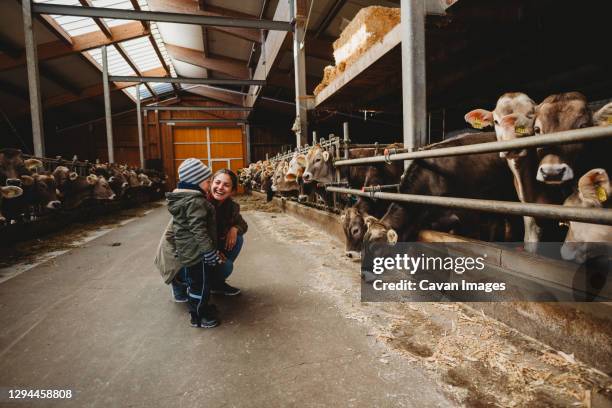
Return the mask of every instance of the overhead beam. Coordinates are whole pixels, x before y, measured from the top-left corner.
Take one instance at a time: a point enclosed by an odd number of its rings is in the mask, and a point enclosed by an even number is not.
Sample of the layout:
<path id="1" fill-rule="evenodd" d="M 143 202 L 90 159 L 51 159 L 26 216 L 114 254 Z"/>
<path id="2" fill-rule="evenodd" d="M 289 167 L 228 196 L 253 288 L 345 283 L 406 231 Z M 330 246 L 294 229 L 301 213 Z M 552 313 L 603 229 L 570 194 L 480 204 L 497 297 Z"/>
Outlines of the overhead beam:
<path id="1" fill-rule="evenodd" d="M 100 18 L 94 18 L 93 20 L 99 28 L 104 34 L 107 38 L 112 38 L 112 35 L 108 26 L 105 21 Z M 93 4 L 91 0 L 79 0 L 82 6 L 87 7 L 93 7 Z"/>
<path id="2" fill-rule="evenodd" d="M 184 90 L 190 93 L 205 97 L 209 99 L 215 100 L 239 106 L 243 106 L 244 101 L 242 96 L 222 89 L 205 86 L 194 86 L 192 87 L 184 88 Z"/>
<path id="3" fill-rule="evenodd" d="M 228 15 L 219 12 L 207 10 L 202 10 L 197 3 L 192 0 L 175 0 L 171 1 L 165 0 L 149 0 L 149 6 L 151 10 L 162 12 L 189 14 L 203 16 L 214 16 L 219 17 Z M 211 28 L 248 41 L 261 42 L 260 33 L 256 30 L 237 27 L 216 27 L 211 27 Z M 249 15 L 248 19 L 253 19 L 253 17 Z"/>
<path id="4" fill-rule="evenodd" d="M 113 39 L 108 39 L 105 35 L 98 31 L 93 32 L 72 37 L 72 45 L 68 45 L 60 40 L 38 45 L 37 50 L 39 61 L 43 61 L 62 57 L 73 54 L 77 54 L 92 49 L 97 48 L 103 45 L 108 45 L 149 35 L 149 31 L 144 29 L 140 23 L 132 22 L 110 28 Z M 26 60 L 24 53 L 14 59 L 7 55 L 0 55 L 0 71 L 16 68 L 25 65 Z"/>
<path id="5" fill-rule="evenodd" d="M 268 33 L 265 44 L 262 44 L 262 52 L 253 76 L 254 79 L 265 80 L 270 72 L 276 61 L 284 42 L 288 32 L 280 31 L 272 31 Z M 291 19 L 289 1 L 279 1 L 274 14 L 274 20 L 284 20 L 288 21 Z M 261 88 L 256 86 L 251 86 L 246 97 L 246 106 L 253 107 L 259 95 Z"/>
<path id="6" fill-rule="evenodd" d="M 201 25 L 224 27 L 236 27 L 262 29 L 281 31 L 292 31 L 291 23 L 287 20 L 271 20 L 247 19 L 206 15 L 199 15 L 161 12 L 130 10 L 126 10 L 110 8 L 70 6 L 42 3 L 34 3 L 31 10 L 36 14 L 59 15 L 120 19 L 142 21 L 154 21 L 180 24 Z"/>
<path id="7" fill-rule="evenodd" d="M 140 4 L 139 4 L 138 0 L 130 0 L 131 3 L 135 11 L 136 10 L 141 10 Z M 149 22 L 146 21 L 142 21 L 141 23 L 143 27 L 144 28 L 148 30 L 150 26 Z"/>
<path id="8" fill-rule="evenodd" d="M 52 108 L 79 101 L 99 96 L 103 94 L 103 85 L 101 83 L 82 89 L 78 95 L 70 93 L 58 95 L 44 100 L 43 103 L 43 108 L 46 109 Z M 120 82 L 116 83 L 110 84 L 110 92 L 124 89 L 135 85 L 132 83 L 124 83 Z M 145 75 L 158 75 L 163 74 L 163 70 L 160 68 L 142 72 Z"/>
<path id="9" fill-rule="evenodd" d="M 154 110 L 177 111 L 231 111 L 248 112 L 252 110 L 252 108 L 235 106 L 145 106 L 140 109 L 145 110 Z"/>
<path id="10" fill-rule="evenodd" d="M 261 86 L 265 85 L 265 81 L 261 80 L 241 79 L 228 79 L 206 78 L 195 78 L 179 77 L 175 78 L 171 77 L 157 77 L 135 76 L 110 76 L 109 80 L 113 82 L 133 82 L 137 83 L 140 82 L 145 83 L 149 82 L 160 83 L 176 83 L 183 84 L 206 85 L 234 85 L 238 86 L 247 85 L 254 85 Z"/>
<path id="11" fill-rule="evenodd" d="M 161 119 L 159 123 L 164 123 L 168 124 L 173 123 L 246 123 L 246 119 L 229 119 L 225 118 L 213 119 L 203 119 L 181 118 L 176 118 L 174 119 Z"/>
<path id="12" fill-rule="evenodd" d="M 220 57 L 204 56 L 202 51 L 170 44 L 165 44 L 166 49 L 171 56 L 177 60 L 193 65 L 226 74 L 235 78 L 248 78 L 250 74 L 245 62 L 225 57 Z"/>

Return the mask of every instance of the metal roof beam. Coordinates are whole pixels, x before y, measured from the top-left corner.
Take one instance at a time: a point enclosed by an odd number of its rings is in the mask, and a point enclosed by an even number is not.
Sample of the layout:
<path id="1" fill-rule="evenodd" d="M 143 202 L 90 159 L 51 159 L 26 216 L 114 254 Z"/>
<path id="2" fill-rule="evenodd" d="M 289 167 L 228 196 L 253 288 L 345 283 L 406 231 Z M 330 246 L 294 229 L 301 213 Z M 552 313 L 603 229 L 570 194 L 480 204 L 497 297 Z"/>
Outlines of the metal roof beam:
<path id="1" fill-rule="evenodd" d="M 130 20 L 145 21 L 152 21 L 182 24 L 245 28 L 263 29 L 279 31 L 292 31 L 292 24 L 288 21 L 280 21 L 213 16 L 174 13 L 131 10 L 127 10 L 108 8 L 71 6 L 37 3 L 32 4 L 32 11 L 37 14 L 77 16 L 95 18 L 106 18 Z"/>
<path id="2" fill-rule="evenodd" d="M 248 120 L 244 119 L 229 119 L 225 118 L 215 119 L 201 119 L 179 118 L 173 119 L 162 119 L 158 122 L 167 124 L 170 123 L 244 123 Z"/>
<path id="3" fill-rule="evenodd" d="M 248 78 L 250 74 L 245 62 L 224 57 L 220 57 L 204 56 L 202 51 L 170 44 L 165 44 L 167 52 L 175 59 L 192 65 L 226 74 L 235 78 Z"/>
<path id="4" fill-rule="evenodd" d="M 144 29 L 140 23 L 132 22 L 110 28 L 113 39 L 108 39 L 105 35 L 98 31 L 77 36 L 72 37 L 72 45 L 67 45 L 63 40 L 54 41 L 38 45 L 38 59 L 41 61 L 63 57 L 69 55 L 76 54 L 105 45 L 109 45 L 124 41 L 149 35 L 149 31 Z M 16 58 L 12 58 L 8 55 L 0 55 L 0 71 L 16 68 L 25 64 L 25 53 L 23 53 Z"/>
<path id="5" fill-rule="evenodd" d="M 261 46 L 263 51 L 256 68 L 254 72 L 253 78 L 264 80 L 266 79 L 278 56 L 285 40 L 287 36 L 287 32 L 277 31 L 270 31 L 266 37 L 265 44 Z M 275 11 L 274 18 L 279 20 L 284 19 L 288 20 L 291 18 L 290 13 L 290 7 L 289 2 L 280 0 Z M 246 100 L 246 106 L 253 106 L 258 98 L 261 88 L 254 86 L 250 86 Z"/>
<path id="6" fill-rule="evenodd" d="M 228 79 L 206 78 L 193 78 L 179 77 L 175 78 L 171 77 L 159 77 L 137 76 L 109 76 L 109 80 L 113 82 L 132 82 L 136 83 L 140 82 L 144 83 L 148 82 L 165 83 L 171 83 L 203 85 L 252 85 L 261 86 L 265 85 L 265 80 L 237 79 Z"/>
<path id="7" fill-rule="evenodd" d="M 161 12 L 180 13 L 204 16 L 215 16 L 219 17 L 223 16 L 228 17 L 237 17 L 234 15 L 224 14 L 218 11 L 205 10 L 199 7 L 199 3 L 192 0 L 174 0 L 170 1 L 166 0 L 148 0 L 149 6 L 152 10 Z M 232 36 L 250 41 L 261 42 L 260 34 L 257 30 L 235 27 L 212 27 L 214 30 L 223 32 Z M 252 17 L 248 15 L 247 19 L 252 19 Z"/>
<path id="8" fill-rule="evenodd" d="M 220 88 L 216 88 L 207 86 L 193 86 L 189 87 L 183 88 L 184 91 L 210 99 L 231 104 L 233 105 L 242 106 L 244 105 L 244 100 L 242 95 L 235 94 L 234 92 Z"/>
<path id="9" fill-rule="evenodd" d="M 252 110 L 252 108 L 235 106 L 144 106 L 140 109 L 145 110 L 154 110 L 177 111 L 231 111 L 248 112 Z"/>

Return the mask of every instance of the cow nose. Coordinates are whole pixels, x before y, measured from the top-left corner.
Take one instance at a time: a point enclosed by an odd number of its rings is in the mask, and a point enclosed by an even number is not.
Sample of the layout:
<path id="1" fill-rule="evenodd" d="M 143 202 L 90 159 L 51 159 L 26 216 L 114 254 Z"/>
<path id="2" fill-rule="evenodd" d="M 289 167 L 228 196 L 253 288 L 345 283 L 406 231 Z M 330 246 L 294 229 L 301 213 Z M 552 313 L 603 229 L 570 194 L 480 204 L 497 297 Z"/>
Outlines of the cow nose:
<path id="1" fill-rule="evenodd" d="M 47 204 L 47 208 L 52 209 L 59 209 L 61 206 L 61 202 L 59 201 L 52 201 Z"/>
<path id="2" fill-rule="evenodd" d="M 308 182 L 309 180 L 310 182 L 311 177 L 311 173 L 307 172 L 305 172 L 302 177 L 304 181 Z"/>
<path id="3" fill-rule="evenodd" d="M 356 227 L 352 228 L 351 232 L 353 236 L 359 235 L 361 231 L 360 228 Z"/>

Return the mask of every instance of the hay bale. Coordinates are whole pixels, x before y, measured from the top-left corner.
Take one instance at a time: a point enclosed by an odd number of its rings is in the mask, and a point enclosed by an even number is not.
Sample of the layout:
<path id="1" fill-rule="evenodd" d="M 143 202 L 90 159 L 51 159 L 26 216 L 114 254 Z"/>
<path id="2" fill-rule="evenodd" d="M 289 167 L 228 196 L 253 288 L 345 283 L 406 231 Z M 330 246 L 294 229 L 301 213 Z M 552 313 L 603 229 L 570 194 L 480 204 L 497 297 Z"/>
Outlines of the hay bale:
<path id="1" fill-rule="evenodd" d="M 333 43 L 335 66 L 326 66 L 324 69 L 324 76 L 313 92 L 315 97 L 352 63 L 374 44 L 382 40 L 387 33 L 400 22 L 400 9 L 377 6 L 369 6 L 361 9 L 354 18 L 343 31 L 338 39 Z"/>
<path id="2" fill-rule="evenodd" d="M 350 61 L 353 60 L 364 52 L 377 42 L 381 41 L 388 32 L 400 22 L 400 9 L 377 6 L 369 6 L 371 7 L 362 8 L 342 32 L 340 36 L 333 44 L 335 65 L 338 66 L 343 63 L 350 65 Z"/>

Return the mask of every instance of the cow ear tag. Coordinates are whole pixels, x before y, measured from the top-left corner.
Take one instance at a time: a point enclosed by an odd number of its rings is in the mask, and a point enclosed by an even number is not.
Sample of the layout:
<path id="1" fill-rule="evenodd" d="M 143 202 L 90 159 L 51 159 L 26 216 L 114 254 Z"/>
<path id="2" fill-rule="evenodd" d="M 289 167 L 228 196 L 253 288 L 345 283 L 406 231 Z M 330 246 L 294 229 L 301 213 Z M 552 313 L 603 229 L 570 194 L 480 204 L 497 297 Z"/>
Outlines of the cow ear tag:
<path id="1" fill-rule="evenodd" d="M 597 186 L 596 189 L 597 199 L 602 203 L 606 201 L 607 201 L 608 198 L 606 190 L 601 186 Z"/>
<path id="2" fill-rule="evenodd" d="M 527 130 L 526 127 L 522 126 L 519 126 L 515 127 L 515 133 L 523 135 L 527 134 Z"/>
<path id="3" fill-rule="evenodd" d="M 473 128 L 478 129 L 482 129 L 483 127 L 482 121 L 479 119 L 473 119 L 472 123 L 471 123 Z"/>

